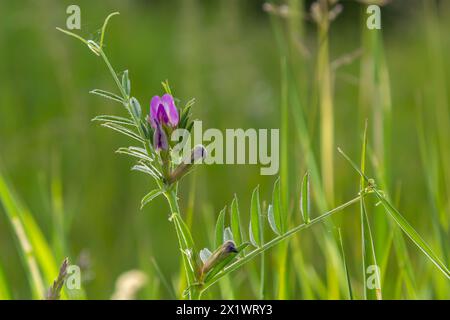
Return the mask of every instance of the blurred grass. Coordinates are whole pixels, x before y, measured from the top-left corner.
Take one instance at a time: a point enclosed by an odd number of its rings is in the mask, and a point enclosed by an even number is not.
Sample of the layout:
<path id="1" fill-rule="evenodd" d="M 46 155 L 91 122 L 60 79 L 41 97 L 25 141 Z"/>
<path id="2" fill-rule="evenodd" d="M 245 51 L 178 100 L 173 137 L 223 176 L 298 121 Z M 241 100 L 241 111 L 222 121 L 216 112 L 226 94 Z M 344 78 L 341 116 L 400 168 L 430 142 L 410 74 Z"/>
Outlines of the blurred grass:
<path id="1" fill-rule="evenodd" d="M 176 238 L 167 220 L 169 211 L 164 199 L 158 199 L 141 212 L 138 205 L 151 184 L 143 176 L 129 172 L 130 161 L 113 153 L 119 146 L 128 145 L 128 141 L 91 123 L 90 119 L 101 113 L 120 113 L 121 109 L 87 93 L 93 88 L 112 89 L 114 85 L 102 63 L 82 46 L 58 33 L 54 27 L 65 25 L 67 1 L 19 1 L 0 3 L 2 18 L 0 25 L 0 163 L 9 183 L 29 209 L 56 262 L 68 255 L 74 258 L 87 249 L 92 259 L 89 269 L 94 278 L 84 284 L 89 298 L 110 298 L 119 274 L 138 267 L 148 273 L 150 281 L 141 298 L 172 298 L 172 293 L 165 289 L 151 261 L 155 259 L 165 276 L 178 288 L 181 272 Z M 331 207 L 321 173 L 320 102 L 314 76 L 317 39 L 315 26 L 307 20 L 275 17 L 262 11 L 262 1 L 219 0 L 215 1 L 75 1 L 81 8 L 82 34 L 96 36 L 105 16 L 116 10 L 122 14 L 110 24 L 105 47 L 118 72 L 129 68 L 133 94 L 146 106 L 152 95 L 161 93 L 160 80 L 169 79 L 176 96 L 184 101 L 195 96 L 194 115 L 203 121 L 204 127 L 227 128 L 282 128 L 282 200 L 291 224 L 299 221 L 298 198 L 301 178 L 307 169 L 311 175 L 312 217 Z M 364 25 L 362 5 L 344 0 L 344 11 L 331 25 L 328 44 L 330 62 L 361 47 L 362 58 L 335 70 L 333 87 L 334 149 L 341 145 L 356 160 L 360 152 L 362 128 L 365 118 L 369 119 L 367 174 L 374 176 L 382 189 L 387 191 L 405 217 L 449 265 L 450 149 L 448 142 L 449 103 L 448 56 L 450 43 L 444 32 L 449 29 L 450 6 L 447 2 L 398 0 L 383 9 L 383 28 L 381 32 L 369 32 Z M 357 206 L 325 226 L 305 233 L 265 255 L 265 298 L 348 298 L 348 288 L 338 243 L 329 232 L 341 228 L 346 262 L 355 298 L 362 298 L 361 251 Z M 260 176 L 258 166 L 204 166 L 195 172 L 195 192 L 187 179 L 180 186 L 182 212 L 188 211 L 196 240 L 201 247 L 209 246 L 214 234 L 214 222 L 223 206 L 238 194 L 242 219 L 247 223 L 252 189 L 259 183 L 262 202 L 271 200 L 274 177 Z M 385 213 L 370 200 L 366 203 L 373 234 L 378 263 L 382 265 L 383 298 L 449 298 L 450 283 L 412 247 L 386 219 Z M 0 298 L 28 298 L 32 296 L 13 232 L 5 215 L 0 215 Z M 254 298 L 260 296 L 260 264 L 258 260 L 210 291 L 208 297 Z M 353 197 L 358 191 L 358 178 L 338 156 L 332 162 L 334 173 L 334 202 L 339 203 Z M 45 279 L 45 287 L 58 272 L 56 263 Z M 292 8 L 301 7 L 302 1 L 286 1 Z M 299 49 L 299 44 L 309 50 L 309 55 Z M 272 277 L 276 268 L 281 272 L 278 277 Z"/>

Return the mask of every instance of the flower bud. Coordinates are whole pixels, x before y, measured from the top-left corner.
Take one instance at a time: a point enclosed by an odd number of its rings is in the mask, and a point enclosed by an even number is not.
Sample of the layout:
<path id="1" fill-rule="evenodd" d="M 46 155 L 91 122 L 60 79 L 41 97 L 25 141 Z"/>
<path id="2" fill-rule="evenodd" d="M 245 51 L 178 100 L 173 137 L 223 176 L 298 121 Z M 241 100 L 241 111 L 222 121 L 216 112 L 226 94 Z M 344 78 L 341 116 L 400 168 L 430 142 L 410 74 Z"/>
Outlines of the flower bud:
<path id="1" fill-rule="evenodd" d="M 211 269 L 218 265 L 222 262 L 228 257 L 232 254 L 236 254 L 239 252 L 237 251 L 235 243 L 231 240 L 227 240 L 215 251 L 211 255 L 204 263 L 200 271 L 201 276 L 203 276 L 207 274 Z"/>
<path id="2" fill-rule="evenodd" d="M 171 173 L 167 183 L 171 184 L 177 181 L 187 174 L 194 164 L 200 162 L 206 158 L 207 154 L 206 148 L 202 145 L 196 145 L 192 150 L 190 156 L 183 159 L 180 165 Z"/>
<path id="3" fill-rule="evenodd" d="M 169 94 L 164 94 L 162 97 L 156 96 L 153 97 L 150 104 L 150 116 L 148 120 L 153 128 L 157 128 L 158 124 L 169 127 L 173 128 L 177 126 L 179 122 L 179 116 L 178 111 L 175 105 L 173 97 Z"/>

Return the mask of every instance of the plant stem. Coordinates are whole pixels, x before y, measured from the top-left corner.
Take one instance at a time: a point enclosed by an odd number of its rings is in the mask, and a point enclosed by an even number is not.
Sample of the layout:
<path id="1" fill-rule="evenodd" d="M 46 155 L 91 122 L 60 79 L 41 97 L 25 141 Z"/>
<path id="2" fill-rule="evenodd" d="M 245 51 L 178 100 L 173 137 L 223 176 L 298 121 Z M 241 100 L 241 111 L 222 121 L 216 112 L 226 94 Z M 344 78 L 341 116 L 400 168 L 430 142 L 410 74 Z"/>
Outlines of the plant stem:
<path id="1" fill-rule="evenodd" d="M 112 76 L 117 85 L 122 96 L 127 102 L 128 103 L 129 98 L 122 86 L 121 83 L 118 78 L 116 73 L 104 52 L 103 49 L 100 49 L 99 52 L 104 61 L 108 68 L 111 73 Z"/>
<path id="2" fill-rule="evenodd" d="M 189 259 L 186 255 L 185 249 L 190 249 L 186 242 L 186 237 L 181 226 L 184 222 L 182 220 L 178 203 L 177 190 L 177 184 L 173 184 L 164 194 L 168 201 L 171 212 L 171 221 L 173 222 L 178 240 L 180 250 L 182 253 L 183 264 L 188 282 L 189 294 L 189 298 L 192 300 L 200 299 L 201 293 L 197 286 L 193 285 L 195 282 L 195 275 L 193 271 L 191 271 L 191 267 Z M 135 123 L 140 135 L 145 141 L 145 137 L 140 126 L 140 119 L 136 118 L 129 108 L 130 104 L 130 96 L 125 91 L 115 71 L 106 55 L 100 46 L 99 54 L 103 59 L 109 70 L 125 102 L 125 106 Z M 149 156 L 151 154 L 148 144 L 144 142 L 144 146 Z M 161 189 L 164 186 L 159 185 Z"/>
<path id="3" fill-rule="evenodd" d="M 318 39 L 317 74 L 317 83 L 319 87 L 319 92 L 321 119 L 320 129 L 321 137 L 321 158 L 322 180 L 326 198 L 329 205 L 332 206 L 334 202 L 334 165 L 333 161 L 334 155 L 334 116 L 332 79 L 329 58 L 329 26 L 330 28 L 328 0 L 321 0 L 320 3 L 322 19 L 318 23 Z"/>
<path id="4" fill-rule="evenodd" d="M 266 243 L 262 246 L 252 251 L 241 259 L 233 263 L 227 267 L 220 273 L 209 283 L 201 290 L 204 291 L 219 280 L 224 276 L 233 271 L 237 269 L 249 261 L 254 257 L 258 255 L 277 244 L 284 240 L 285 240 L 301 230 L 306 229 L 319 222 L 327 218 L 333 214 L 340 211 L 349 206 L 360 201 L 367 193 L 363 192 L 357 197 L 323 214 L 307 223 L 302 224 L 295 227 L 291 229 L 282 235 L 279 236 Z"/>
<path id="5" fill-rule="evenodd" d="M 189 258 L 187 256 L 184 252 L 188 247 L 186 241 L 186 236 L 183 231 L 181 227 L 181 223 L 184 223 L 180 215 L 180 211 L 178 203 L 177 190 L 177 184 L 175 184 L 170 187 L 170 189 L 164 193 L 167 199 L 172 213 L 171 220 L 174 224 L 179 244 L 180 251 L 182 252 L 183 263 L 186 274 L 186 278 L 188 283 L 189 293 L 189 299 L 194 300 L 199 300 L 201 295 L 201 291 L 195 284 L 196 279 L 194 274 L 191 270 Z"/>
<path id="6" fill-rule="evenodd" d="M 130 109 L 130 97 L 125 91 L 120 81 L 117 76 L 117 74 L 111 64 L 109 60 L 104 52 L 102 48 L 100 48 L 99 53 L 102 58 L 107 66 L 125 102 L 125 107 L 133 120 L 135 124 L 140 136 L 142 137 L 144 141 L 148 141 L 147 140 L 144 133 L 141 127 L 140 119 L 137 119 L 133 113 Z M 149 156 L 152 154 L 149 146 L 147 142 L 142 143 Z"/>

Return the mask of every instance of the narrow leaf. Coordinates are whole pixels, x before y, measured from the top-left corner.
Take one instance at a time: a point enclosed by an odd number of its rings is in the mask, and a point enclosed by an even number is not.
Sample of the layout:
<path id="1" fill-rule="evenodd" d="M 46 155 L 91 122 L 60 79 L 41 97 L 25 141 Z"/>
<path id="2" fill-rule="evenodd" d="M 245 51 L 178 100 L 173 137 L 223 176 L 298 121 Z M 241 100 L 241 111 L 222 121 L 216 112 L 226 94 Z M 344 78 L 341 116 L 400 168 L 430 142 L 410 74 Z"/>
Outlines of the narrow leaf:
<path id="1" fill-rule="evenodd" d="M 389 214 L 400 227 L 402 230 L 411 240 L 426 256 L 431 262 L 435 264 L 442 273 L 450 280 L 450 272 L 448 268 L 433 251 L 429 245 L 425 242 L 417 232 L 406 220 L 394 206 L 387 200 L 382 192 L 375 188 L 371 188 L 381 203 Z M 346 154 L 340 149 L 337 149 L 360 175 L 368 184 L 369 178 L 363 174 Z"/>
<path id="2" fill-rule="evenodd" d="M 170 294 L 172 298 L 172 299 L 176 300 L 177 299 L 177 295 L 175 292 L 175 290 L 172 284 L 167 278 L 164 274 L 154 258 L 152 256 L 152 263 L 155 270 L 162 283 L 166 289 Z"/>
<path id="3" fill-rule="evenodd" d="M 242 231 L 240 225 L 240 216 L 238 200 L 238 199 L 235 193 L 233 200 L 231 204 L 231 228 L 233 233 L 233 237 L 235 241 L 236 244 L 239 245 L 242 243 L 243 236 L 242 235 Z"/>
<path id="4" fill-rule="evenodd" d="M 381 283 L 379 267 L 377 263 L 374 244 L 373 240 L 373 236 L 371 231 L 370 222 L 368 217 L 364 198 L 362 197 L 360 201 L 360 206 L 362 250 L 363 263 L 364 287 L 365 288 L 364 295 L 365 299 L 374 300 L 382 300 L 381 287 Z M 366 119 L 361 154 L 361 160 L 360 169 L 363 175 L 365 174 L 365 164 L 367 144 L 367 121 Z M 360 192 L 364 192 L 366 184 L 364 179 L 361 175 L 360 184 Z"/>
<path id="5" fill-rule="evenodd" d="M 186 270 L 188 274 L 189 283 L 193 283 L 191 282 L 194 281 L 197 267 L 197 254 L 195 246 L 194 241 L 191 234 L 189 229 L 186 224 L 176 211 L 172 214 L 172 218 L 175 224 L 178 235 L 180 248 L 182 252 L 184 261 L 186 265 Z"/>
<path id="6" fill-rule="evenodd" d="M 250 233 L 253 237 L 253 240 L 257 246 L 260 246 L 262 243 L 261 218 L 261 211 L 259 197 L 259 186 L 254 189 L 252 196 L 251 203 L 251 216 Z"/>
<path id="7" fill-rule="evenodd" d="M 301 191 L 300 204 L 300 208 L 304 223 L 308 224 L 310 221 L 310 188 L 309 177 L 309 173 L 307 172 L 304 176 L 302 182 Z"/>
<path id="8" fill-rule="evenodd" d="M 49 245 L 31 214 L 14 195 L 0 171 L 0 203 L 3 207 L 7 218 L 10 221 L 12 229 L 16 236 L 18 241 L 19 249 L 33 293 L 33 298 L 42 299 L 45 292 L 45 287 L 44 283 L 50 283 L 58 272 L 58 268 Z"/>
<path id="9" fill-rule="evenodd" d="M 143 160 L 149 162 L 153 162 L 153 159 L 150 157 L 148 155 L 144 149 L 141 149 L 145 151 L 143 152 L 142 152 L 134 150 L 130 147 L 126 148 L 122 147 L 117 150 L 116 153 L 123 154 L 125 154 L 136 158 L 140 160 Z"/>
<path id="10" fill-rule="evenodd" d="M 2 269 L 1 263 L 0 265 L 0 300 L 10 300 L 11 298 L 11 294 L 8 286 L 6 281 L 6 277 Z"/>
<path id="11" fill-rule="evenodd" d="M 130 100 L 131 110 L 135 119 L 141 119 L 142 113 L 142 109 L 140 104 L 136 98 L 132 97 Z"/>
<path id="12" fill-rule="evenodd" d="M 131 170 L 134 171 L 139 171 L 148 174 L 154 178 L 156 179 L 160 179 L 160 175 L 149 167 L 145 165 L 141 164 L 139 165 L 137 165 L 133 166 Z"/>
<path id="13" fill-rule="evenodd" d="M 254 236 L 252 230 L 252 224 L 250 221 L 249 226 L 249 238 L 250 242 L 253 246 L 257 248 L 258 246 L 257 242 L 255 241 Z"/>
<path id="14" fill-rule="evenodd" d="M 150 191 L 147 195 L 142 198 L 141 203 L 141 210 L 143 209 L 145 205 L 149 203 L 154 199 L 163 193 L 163 191 L 159 189 L 155 189 L 155 190 Z"/>
<path id="15" fill-rule="evenodd" d="M 276 224 L 274 214 L 273 206 L 270 204 L 268 207 L 268 218 L 269 224 L 272 230 L 278 235 L 280 235 L 280 233 Z"/>
<path id="16" fill-rule="evenodd" d="M 121 104 L 124 104 L 124 100 L 119 96 L 115 94 L 104 90 L 98 89 L 93 89 L 95 90 L 91 90 L 89 93 L 97 95 L 102 97 L 108 99 L 115 101 Z"/>
<path id="17" fill-rule="evenodd" d="M 92 119 L 92 121 L 103 122 L 109 123 L 107 122 L 118 124 L 131 126 L 135 126 L 135 124 L 129 119 L 122 117 L 110 115 L 99 115 Z"/>
<path id="18" fill-rule="evenodd" d="M 433 251 L 431 248 L 422 238 L 417 232 L 406 220 L 400 213 L 384 196 L 378 189 L 374 189 L 375 194 L 388 213 L 402 230 L 411 240 L 438 268 L 449 280 L 450 278 L 450 272 L 448 268 Z"/>
<path id="19" fill-rule="evenodd" d="M 128 96 L 130 95 L 131 87 L 131 86 L 129 78 L 129 74 L 128 70 L 126 70 L 123 72 L 122 79 L 122 87 L 127 95 Z"/>
<path id="20" fill-rule="evenodd" d="M 225 217 L 226 207 L 221 210 L 216 223 L 215 233 L 215 237 L 214 248 L 217 248 L 222 245 L 224 236 L 224 227 Z"/>
<path id="21" fill-rule="evenodd" d="M 278 232 L 274 230 L 277 234 L 281 234 L 285 232 L 286 231 L 285 220 L 281 208 L 281 201 L 280 182 L 280 178 L 278 178 L 275 183 L 274 186 L 272 196 L 272 200 L 273 220 L 275 224 L 276 228 Z"/>
<path id="22" fill-rule="evenodd" d="M 382 300 L 380 269 L 377 263 L 374 244 L 369 221 L 367 214 L 365 202 L 364 200 L 360 201 L 361 220 L 362 242 L 363 267 L 365 295 L 365 299 L 370 300 Z"/>
<path id="23" fill-rule="evenodd" d="M 131 130 L 124 127 L 118 124 L 110 122 L 108 122 L 101 125 L 108 128 L 109 128 L 125 135 L 138 141 L 142 143 L 144 143 L 144 140 L 137 134 Z"/>
<path id="24" fill-rule="evenodd" d="M 344 248 L 342 238 L 341 232 L 340 228 L 338 229 L 339 243 L 341 251 L 342 258 L 344 266 L 344 269 L 346 273 L 346 276 L 348 288 L 349 299 L 351 300 L 355 299 L 353 297 L 353 293 L 351 281 L 349 272 L 346 260 Z"/>

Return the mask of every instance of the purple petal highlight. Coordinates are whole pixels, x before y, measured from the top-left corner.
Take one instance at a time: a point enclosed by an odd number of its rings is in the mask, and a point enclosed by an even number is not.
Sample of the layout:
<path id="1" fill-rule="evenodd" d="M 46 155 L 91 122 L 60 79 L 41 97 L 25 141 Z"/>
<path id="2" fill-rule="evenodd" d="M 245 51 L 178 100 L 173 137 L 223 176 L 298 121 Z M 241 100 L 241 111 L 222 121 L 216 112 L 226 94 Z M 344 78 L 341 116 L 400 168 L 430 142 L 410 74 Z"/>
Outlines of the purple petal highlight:
<path id="1" fill-rule="evenodd" d="M 153 144 L 154 148 L 156 151 L 161 150 L 168 150 L 168 140 L 165 132 L 159 123 L 158 123 L 154 132 L 153 140 Z"/>
<path id="2" fill-rule="evenodd" d="M 162 125 L 167 125 L 171 127 L 177 127 L 179 120 L 179 115 L 172 96 L 169 94 L 165 94 L 160 98 L 159 96 L 155 96 L 151 99 L 150 106 L 150 123 L 154 129 L 156 128 L 158 123 Z"/>
<path id="3" fill-rule="evenodd" d="M 158 108 L 161 103 L 161 100 L 159 96 L 153 96 L 150 103 L 150 114 L 149 121 L 152 127 L 155 128 L 156 128 L 157 124 L 156 125 L 157 116 L 157 112 Z"/>
<path id="4" fill-rule="evenodd" d="M 164 108 L 168 116 L 169 120 L 169 124 L 173 127 L 177 126 L 179 121 L 179 116 L 178 111 L 175 105 L 173 97 L 169 94 L 164 94 L 161 99 L 162 102 L 164 106 Z"/>

